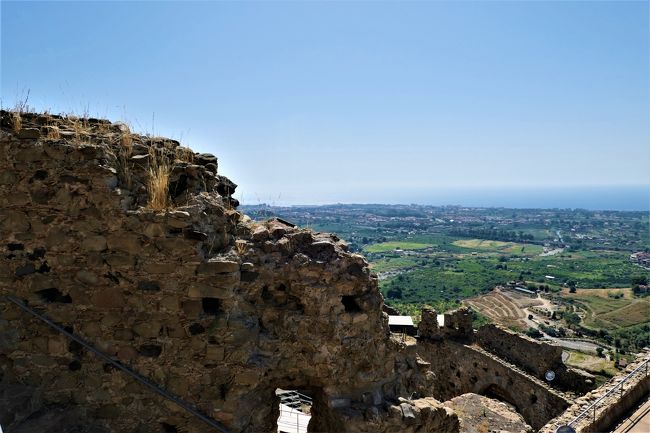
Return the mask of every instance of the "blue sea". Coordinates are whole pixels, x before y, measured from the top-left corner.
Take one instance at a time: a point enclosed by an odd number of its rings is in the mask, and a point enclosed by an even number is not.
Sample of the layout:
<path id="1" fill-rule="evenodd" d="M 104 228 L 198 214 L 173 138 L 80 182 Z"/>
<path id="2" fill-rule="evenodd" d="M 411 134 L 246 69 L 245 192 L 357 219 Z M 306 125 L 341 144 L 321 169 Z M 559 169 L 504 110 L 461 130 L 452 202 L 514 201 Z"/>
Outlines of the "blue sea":
<path id="1" fill-rule="evenodd" d="M 475 207 L 537 208 L 546 208 L 602 210 L 635 211 L 650 211 L 650 186 L 645 185 L 638 186 L 564 187 L 542 188 L 458 188 L 434 191 L 404 192 L 400 203 L 413 203 L 435 205 L 457 205 Z"/>

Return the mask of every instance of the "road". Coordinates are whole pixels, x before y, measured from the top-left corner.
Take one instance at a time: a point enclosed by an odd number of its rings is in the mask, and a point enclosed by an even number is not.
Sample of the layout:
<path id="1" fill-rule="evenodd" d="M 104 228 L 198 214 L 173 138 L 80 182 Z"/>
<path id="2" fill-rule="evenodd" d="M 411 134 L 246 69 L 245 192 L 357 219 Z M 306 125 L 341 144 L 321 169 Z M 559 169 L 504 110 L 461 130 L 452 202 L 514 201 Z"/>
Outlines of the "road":
<path id="1" fill-rule="evenodd" d="M 588 353 L 597 354 L 597 348 L 601 346 L 594 343 L 589 342 L 572 340 L 562 339 L 554 337 L 544 334 L 545 339 L 549 340 L 557 345 L 567 349 L 570 349 Z"/>

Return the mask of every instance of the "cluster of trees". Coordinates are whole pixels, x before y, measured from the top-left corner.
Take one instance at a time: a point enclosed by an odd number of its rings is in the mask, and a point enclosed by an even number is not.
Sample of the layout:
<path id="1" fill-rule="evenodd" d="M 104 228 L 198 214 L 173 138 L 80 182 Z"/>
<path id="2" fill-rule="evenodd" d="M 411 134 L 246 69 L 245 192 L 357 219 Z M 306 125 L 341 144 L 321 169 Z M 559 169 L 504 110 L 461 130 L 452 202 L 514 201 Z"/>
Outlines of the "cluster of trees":
<path id="1" fill-rule="evenodd" d="M 522 231 L 513 231 L 501 229 L 483 228 L 468 228 L 466 229 L 456 229 L 449 231 L 450 235 L 461 237 L 465 237 L 508 242 L 530 242 L 535 240 L 534 235 L 525 233 Z"/>
<path id="2" fill-rule="evenodd" d="M 633 291 L 635 294 L 639 294 L 646 293 L 645 289 L 641 290 L 641 286 L 647 286 L 648 284 L 648 280 L 647 276 L 637 276 L 633 277 L 631 282 Z"/>

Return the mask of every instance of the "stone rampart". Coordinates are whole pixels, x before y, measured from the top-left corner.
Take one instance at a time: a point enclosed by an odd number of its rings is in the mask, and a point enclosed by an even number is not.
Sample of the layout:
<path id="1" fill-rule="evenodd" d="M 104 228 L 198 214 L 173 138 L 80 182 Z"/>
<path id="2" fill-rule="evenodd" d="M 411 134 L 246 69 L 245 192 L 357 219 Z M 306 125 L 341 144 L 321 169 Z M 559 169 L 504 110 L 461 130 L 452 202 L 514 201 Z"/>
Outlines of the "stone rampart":
<path id="1" fill-rule="evenodd" d="M 395 368 L 399 347 L 390 339 L 377 282 L 364 258 L 347 250 L 346 244 L 334 236 L 300 229 L 275 220 L 257 224 L 235 210 L 234 183 L 217 174 L 217 159 L 212 155 L 192 153 L 174 141 L 131 134 L 123 125 L 91 119 L 74 119 L 43 115 L 22 115 L 18 120 L 12 113 L 2 112 L 0 139 L 0 252 L 0 295 L 13 295 L 118 361 L 129 366 L 235 432 L 275 432 L 278 409 L 275 388 L 298 389 L 314 398 L 310 431 L 332 432 L 457 431 L 458 417 L 432 398 L 399 401 L 404 375 Z M 74 409 L 77 419 L 90 419 L 96 431 L 135 432 L 204 432 L 207 426 L 94 356 L 7 301 L 0 303 L 0 368 L 2 383 L 19 385 L 33 393 L 24 413 L 7 409 L 0 416 L 3 427 L 8 431 L 49 408 Z M 169 176 L 164 193 L 170 201 L 160 211 L 152 208 L 151 174 L 162 168 Z"/>
<path id="2" fill-rule="evenodd" d="M 490 324 L 478 329 L 475 335 L 475 341 L 486 350 L 519 367 L 538 378 L 544 381 L 546 372 L 552 371 L 556 376 L 550 383 L 553 387 L 578 393 L 583 393 L 594 387 L 595 383 L 592 376 L 587 373 L 576 370 L 566 366 L 562 360 L 562 348 L 518 334 L 498 326 Z"/>

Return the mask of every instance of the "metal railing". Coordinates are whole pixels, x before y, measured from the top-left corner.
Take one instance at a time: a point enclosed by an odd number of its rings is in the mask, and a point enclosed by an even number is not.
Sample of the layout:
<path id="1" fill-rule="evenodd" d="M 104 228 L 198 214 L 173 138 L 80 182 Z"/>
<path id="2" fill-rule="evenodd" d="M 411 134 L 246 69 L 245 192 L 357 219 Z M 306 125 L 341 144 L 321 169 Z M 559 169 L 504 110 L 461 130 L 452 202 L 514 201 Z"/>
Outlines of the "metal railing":
<path id="1" fill-rule="evenodd" d="M 598 406 L 602 407 L 607 406 L 607 401 L 615 396 L 618 391 L 619 393 L 619 398 L 623 393 L 625 383 L 634 377 L 640 375 L 647 376 L 649 372 L 650 356 L 648 358 L 627 375 L 601 397 L 588 406 L 577 416 L 573 420 L 568 423 L 568 426 L 574 427 L 578 422 L 592 415 L 592 422 L 593 420 L 595 423 Z"/>
<path id="2" fill-rule="evenodd" d="M 223 433 L 230 433 L 228 429 L 220 423 L 197 410 L 195 407 L 154 383 L 145 377 L 99 350 L 81 338 L 67 331 L 62 327 L 43 315 L 37 312 L 28 306 L 22 301 L 7 294 L 6 299 L 19 307 L 26 312 L 37 318 L 72 340 L 78 343 L 97 356 L 138 381 L 157 394 L 173 402 L 191 414 Z"/>
<path id="3" fill-rule="evenodd" d="M 310 413 L 313 403 L 310 397 L 295 390 L 287 390 L 277 389 L 276 394 L 280 399 L 280 417 L 278 418 L 277 427 L 280 432 L 305 433 L 311 417 Z"/>

